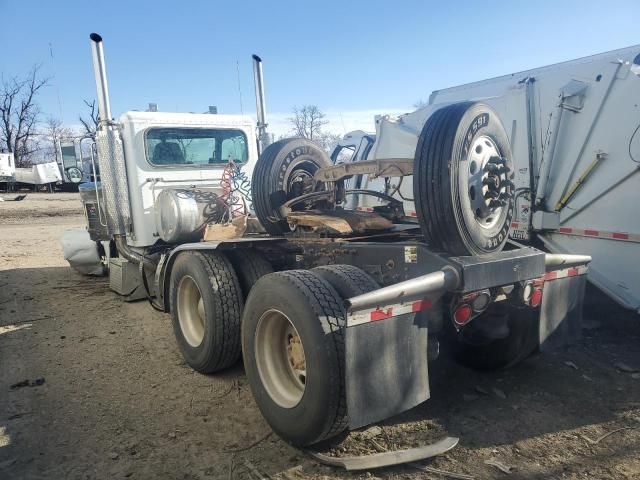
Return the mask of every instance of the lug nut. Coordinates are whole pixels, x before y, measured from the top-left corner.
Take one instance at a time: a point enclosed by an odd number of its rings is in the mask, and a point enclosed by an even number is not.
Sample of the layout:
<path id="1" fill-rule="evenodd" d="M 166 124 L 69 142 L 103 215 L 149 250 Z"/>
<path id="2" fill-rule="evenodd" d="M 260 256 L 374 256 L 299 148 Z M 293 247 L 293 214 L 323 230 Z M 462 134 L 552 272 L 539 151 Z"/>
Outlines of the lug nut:
<path id="1" fill-rule="evenodd" d="M 494 187 L 494 189 L 497 185 L 496 179 L 492 177 L 485 177 L 487 178 L 483 179 L 483 184 L 484 184 L 490 187 Z"/>
<path id="2" fill-rule="evenodd" d="M 489 190 L 484 194 L 484 198 L 488 200 L 491 199 L 495 199 L 499 198 L 499 193 L 495 191 Z"/>

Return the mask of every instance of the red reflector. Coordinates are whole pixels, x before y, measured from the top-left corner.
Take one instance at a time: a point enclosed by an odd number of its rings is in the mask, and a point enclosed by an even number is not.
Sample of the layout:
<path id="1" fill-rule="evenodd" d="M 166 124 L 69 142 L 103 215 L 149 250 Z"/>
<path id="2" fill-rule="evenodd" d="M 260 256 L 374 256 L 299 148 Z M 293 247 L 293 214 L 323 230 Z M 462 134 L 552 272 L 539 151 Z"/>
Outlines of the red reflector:
<path id="1" fill-rule="evenodd" d="M 428 308 L 432 308 L 432 301 L 428 299 L 423 300 L 412 303 L 412 312 L 416 313 Z"/>
<path id="2" fill-rule="evenodd" d="M 542 289 L 536 289 L 532 294 L 530 300 L 530 305 L 533 307 L 537 307 L 541 304 L 543 293 Z"/>
<path id="3" fill-rule="evenodd" d="M 387 309 L 386 311 L 378 309 L 376 310 L 371 312 L 370 316 L 370 320 L 373 321 L 378 321 L 387 319 L 392 317 L 393 316 L 392 309 Z"/>
<path id="4" fill-rule="evenodd" d="M 458 306 L 455 310 L 453 314 L 453 319 L 455 323 L 459 325 L 463 325 L 467 323 L 470 319 L 472 315 L 473 311 L 471 307 L 467 304 L 463 304 Z"/>

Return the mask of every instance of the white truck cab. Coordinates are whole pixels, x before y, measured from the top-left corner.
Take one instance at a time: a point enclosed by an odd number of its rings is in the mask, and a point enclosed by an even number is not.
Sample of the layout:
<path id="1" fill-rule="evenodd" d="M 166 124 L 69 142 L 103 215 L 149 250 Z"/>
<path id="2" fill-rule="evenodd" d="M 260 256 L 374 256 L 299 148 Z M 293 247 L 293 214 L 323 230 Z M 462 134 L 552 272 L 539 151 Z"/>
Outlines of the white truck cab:
<path id="1" fill-rule="evenodd" d="M 159 240 L 156 225 L 156 201 L 162 189 L 195 188 L 206 188 L 220 193 L 223 173 L 232 160 L 249 178 L 258 156 L 254 123 L 250 117 L 238 115 L 203 114 L 129 111 L 122 114 L 117 121 L 123 146 L 131 209 L 131 232 L 126 242 L 133 247 L 151 246 Z"/>

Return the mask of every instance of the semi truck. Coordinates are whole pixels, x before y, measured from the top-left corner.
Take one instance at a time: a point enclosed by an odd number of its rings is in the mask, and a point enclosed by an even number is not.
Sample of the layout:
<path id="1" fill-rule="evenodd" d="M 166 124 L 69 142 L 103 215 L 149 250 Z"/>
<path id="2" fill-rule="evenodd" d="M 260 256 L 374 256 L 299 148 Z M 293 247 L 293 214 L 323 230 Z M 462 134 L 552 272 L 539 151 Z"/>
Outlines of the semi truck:
<path id="1" fill-rule="evenodd" d="M 77 191 L 78 185 L 84 182 L 91 182 L 93 175 L 92 166 L 88 159 L 83 155 L 83 142 L 87 140 L 89 136 L 82 136 L 66 141 L 55 140 L 56 159 L 62 179 L 59 187 L 64 191 Z"/>
<path id="2" fill-rule="evenodd" d="M 363 152 L 352 162 L 333 161 L 324 150 L 305 138 L 288 138 L 269 145 L 261 58 L 253 56 L 258 125 L 246 116 L 127 111 L 114 120 L 111 113 L 102 38 L 95 33 L 90 36 L 100 118 L 95 140 L 101 182 L 81 187 L 91 242 L 109 267 L 110 285 L 127 300 L 145 298 L 158 310 L 170 314 L 177 344 L 187 364 L 199 372 L 214 373 L 242 360 L 256 404 L 275 432 L 294 446 L 307 446 L 406 410 L 430 398 L 429 365 L 440 354 L 440 346 L 470 367 L 488 369 L 511 366 L 537 351 L 573 342 L 579 335 L 585 276 L 591 257 L 577 254 L 549 254 L 509 239 L 516 201 L 515 173 L 519 167 L 509 137 L 495 109 L 483 101 L 454 102 L 420 111 L 419 140 L 400 131 L 387 134 L 381 120 L 376 140 L 364 134 L 351 143 L 375 148 L 373 157 Z M 382 200 L 364 211 L 352 201 L 355 197 Z M 399 193 L 413 195 L 415 211 L 408 211 Z M 367 188 L 362 177 L 376 179 L 383 188 Z M 473 187 L 478 191 L 472 200 L 465 194 Z M 394 179 L 396 192 L 384 189 Z"/>

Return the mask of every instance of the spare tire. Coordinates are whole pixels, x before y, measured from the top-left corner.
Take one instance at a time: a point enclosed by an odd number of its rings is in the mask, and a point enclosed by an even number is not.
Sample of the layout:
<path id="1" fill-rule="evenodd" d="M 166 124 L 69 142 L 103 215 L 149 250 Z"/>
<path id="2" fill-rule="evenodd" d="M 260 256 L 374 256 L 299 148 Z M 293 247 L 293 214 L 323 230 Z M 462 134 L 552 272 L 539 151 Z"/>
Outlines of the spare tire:
<path id="1" fill-rule="evenodd" d="M 310 193 L 314 190 L 302 189 L 302 181 L 311 178 L 318 169 L 331 165 L 329 157 L 323 150 L 310 140 L 303 138 L 292 138 L 278 141 L 267 147 L 259 158 L 254 169 L 252 180 L 252 201 L 257 217 L 267 232 L 273 236 L 279 236 L 290 231 L 288 223 L 280 212 L 280 208 L 286 201 L 306 193 Z M 293 210 L 304 209 L 305 204 L 294 206 Z"/>
<path id="2" fill-rule="evenodd" d="M 417 216 L 427 243 L 433 248 L 455 255 L 479 255 L 499 251 L 503 248 L 506 242 L 514 210 L 513 163 L 508 136 L 496 112 L 484 103 L 464 102 L 442 107 L 431 115 L 424 124 L 416 149 L 414 173 L 414 194 Z"/>

